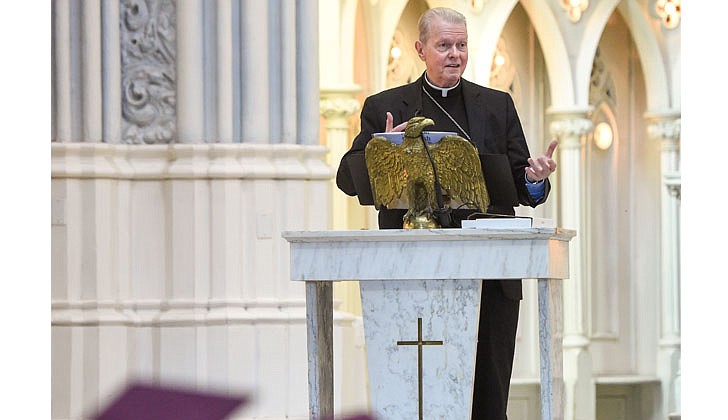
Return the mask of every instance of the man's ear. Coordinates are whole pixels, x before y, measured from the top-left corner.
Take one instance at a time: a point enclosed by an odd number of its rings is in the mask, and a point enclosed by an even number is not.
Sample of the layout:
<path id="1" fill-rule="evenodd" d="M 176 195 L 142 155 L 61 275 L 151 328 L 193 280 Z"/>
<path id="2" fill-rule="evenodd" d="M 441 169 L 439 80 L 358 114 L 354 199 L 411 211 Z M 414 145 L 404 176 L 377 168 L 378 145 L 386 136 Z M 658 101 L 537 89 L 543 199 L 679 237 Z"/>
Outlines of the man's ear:
<path id="1" fill-rule="evenodd" d="M 420 59 L 424 61 L 424 56 L 423 47 L 424 47 L 420 40 L 416 40 L 415 43 L 415 48 L 417 52 Z"/>

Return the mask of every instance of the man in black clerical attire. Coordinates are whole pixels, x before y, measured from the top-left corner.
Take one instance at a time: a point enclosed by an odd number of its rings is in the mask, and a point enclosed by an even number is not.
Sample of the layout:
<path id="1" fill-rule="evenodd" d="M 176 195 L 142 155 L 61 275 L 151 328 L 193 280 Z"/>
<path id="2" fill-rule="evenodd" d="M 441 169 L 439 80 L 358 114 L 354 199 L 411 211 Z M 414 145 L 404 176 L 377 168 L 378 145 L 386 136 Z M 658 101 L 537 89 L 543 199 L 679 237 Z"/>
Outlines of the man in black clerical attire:
<path id="1" fill-rule="evenodd" d="M 465 16 L 449 8 L 434 8 L 425 12 L 419 19 L 419 39 L 415 43 L 415 49 L 427 67 L 425 73 L 413 83 L 384 91 L 367 98 L 361 111 L 361 131 L 354 140 L 351 148 L 342 159 L 337 175 L 337 186 L 348 195 L 357 194 L 346 157 L 353 153 L 361 153 L 375 132 L 402 131 L 410 117 L 422 115 L 434 120 L 437 124 L 430 130 L 456 132 L 476 146 L 479 154 L 504 154 L 509 161 L 519 202 L 533 207 L 545 201 L 551 187 L 547 178 L 557 167 L 551 156 L 557 144 L 553 140 L 546 154 L 536 159 L 531 158 L 515 106 L 509 94 L 477 85 L 461 78 L 468 60 L 467 33 Z M 488 280 L 483 282 L 480 311 L 472 416 L 474 420 L 506 420 L 506 410 L 513 360 L 519 305 L 522 294 L 521 281 Z M 402 228 L 405 210 L 383 208 L 378 213 L 379 227 L 383 229 Z M 489 207 L 491 213 L 514 214 L 513 206 Z M 473 210 L 454 210 L 453 215 L 457 225 Z"/>

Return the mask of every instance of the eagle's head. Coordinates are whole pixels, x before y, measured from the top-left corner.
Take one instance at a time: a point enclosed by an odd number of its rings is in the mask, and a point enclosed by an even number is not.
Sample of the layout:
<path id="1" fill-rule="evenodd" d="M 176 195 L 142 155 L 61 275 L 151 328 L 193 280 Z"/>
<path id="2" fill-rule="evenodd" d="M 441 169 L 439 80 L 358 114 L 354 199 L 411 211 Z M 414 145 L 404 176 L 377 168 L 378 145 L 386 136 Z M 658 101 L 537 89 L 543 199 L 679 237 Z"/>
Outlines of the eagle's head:
<path id="1" fill-rule="evenodd" d="M 410 119 L 407 124 L 405 130 L 405 137 L 410 138 L 417 138 L 421 136 L 421 133 L 425 127 L 434 125 L 435 124 L 432 119 L 421 116 L 417 116 Z"/>

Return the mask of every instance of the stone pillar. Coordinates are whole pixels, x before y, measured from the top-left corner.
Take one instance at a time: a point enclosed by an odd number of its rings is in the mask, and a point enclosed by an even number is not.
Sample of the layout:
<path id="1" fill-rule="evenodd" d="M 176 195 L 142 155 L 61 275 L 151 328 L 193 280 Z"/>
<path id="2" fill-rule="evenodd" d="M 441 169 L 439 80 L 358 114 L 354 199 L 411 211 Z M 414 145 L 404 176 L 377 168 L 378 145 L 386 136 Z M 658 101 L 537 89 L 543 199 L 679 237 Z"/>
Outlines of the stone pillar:
<path id="1" fill-rule="evenodd" d="M 280 70 L 281 84 L 280 88 L 281 114 L 279 120 L 281 127 L 281 143 L 294 144 L 297 142 L 297 118 L 293 118 L 294 115 L 298 115 L 297 102 L 297 51 L 296 46 L 297 38 L 296 15 L 297 10 L 295 3 L 291 2 L 280 9 L 281 20 L 280 37 L 281 50 L 280 51 Z M 299 56 L 298 59 L 304 59 Z"/>
<path id="2" fill-rule="evenodd" d="M 177 73 L 178 77 L 177 94 L 177 124 L 178 136 L 177 141 L 181 143 L 197 143 L 204 142 L 204 83 L 203 60 L 203 13 L 202 0 L 186 0 L 177 3 L 178 28 L 182 29 L 177 32 Z"/>
<path id="3" fill-rule="evenodd" d="M 82 5 L 81 16 L 81 40 L 82 50 L 81 54 L 82 102 L 82 141 L 89 142 L 100 142 L 102 138 L 102 110 L 101 33 L 101 4 L 96 1 L 84 1 Z"/>
<path id="4" fill-rule="evenodd" d="M 318 26 L 319 22 L 318 15 L 318 0 L 296 0 L 296 24 L 297 30 L 296 51 L 305 51 L 305 55 L 299 53 L 296 64 L 297 100 L 298 116 L 297 125 L 297 139 L 299 144 L 310 145 L 319 145 L 319 69 Z"/>
<path id="5" fill-rule="evenodd" d="M 52 7 L 53 45 L 52 77 L 53 93 L 53 119 L 54 130 L 52 140 L 56 142 L 72 142 L 73 133 L 72 110 L 72 83 L 71 48 L 70 7 L 69 0 L 58 0 L 51 3 Z"/>
<path id="6" fill-rule="evenodd" d="M 564 303 L 564 336 L 563 341 L 565 406 L 564 419 L 569 420 L 594 420 L 596 416 L 596 394 L 593 379 L 592 359 L 589 350 L 588 323 L 588 278 L 585 264 L 586 256 L 584 201 L 585 173 L 584 167 L 585 137 L 592 129 L 593 125 L 585 111 L 551 112 L 553 120 L 550 126 L 550 132 L 559 139 L 558 151 L 559 207 L 559 226 L 577 231 L 577 236 L 570 242 L 569 279 L 565 280 L 563 285 Z"/>
<path id="7" fill-rule="evenodd" d="M 102 97 L 103 86 L 102 79 L 102 3 L 98 1 L 87 1 L 83 2 L 63 0 L 52 3 L 52 26 L 53 30 L 52 43 L 52 140 L 58 142 L 102 142 L 104 133 L 102 113 L 104 109 Z"/>
<path id="8" fill-rule="evenodd" d="M 120 39 L 120 7 L 119 0 L 108 0 L 101 3 L 102 47 L 102 67 L 103 87 L 102 91 L 103 107 L 103 141 L 107 143 L 121 143 L 121 62 Z"/>
<path id="9" fill-rule="evenodd" d="M 270 86 L 269 43 L 269 1 L 242 1 L 241 6 L 241 71 L 241 130 L 242 142 L 266 144 L 270 142 Z M 294 116 L 282 117 L 289 118 Z"/>
<path id="10" fill-rule="evenodd" d="M 680 389 L 681 336 L 680 315 L 680 152 L 680 133 L 681 121 L 678 115 L 648 115 L 648 136 L 654 141 L 659 141 L 661 145 L 661 172 L 664 186 L 661 190 L 661 235 L 660 334 L 657 356 L 657 375 L 661 380 L 663 391 L 663 417 L 680 411 Z"/>
<path id="11" fill-rule="evenodd" d="M 234 135 L 234 120 L 233 116 L 234 102 L 233 61 L 233 52 L 232 48 L 233 42 L 232 3 L 228 0 L 222 0 L 215 3 L 216 9 L 216 18 L 217 86 L 216 96 L 217 114 L 217 136 L 215 140 L 222 143 L 232 143 Z"/>
<path id="12" fill-rule="evenodd" d="M 351 141 L 349 137 L 349 117 L 355 114 L 359 109 L 359 103 L 353 96 L 360 91 L 360 87 L 354 84 L 347 86 L 321 88 L 320 112 L 326 123 L 326 144 L 329 149 L 327 163 L 336 170 L 342 157 L 349 148 Z M 348 200 L 344 195 L 334 193 L 332 199 L 333 220 L 332 229 L 348 229 Z M 332 182 L 332 187 L 336 192 L 335 178 Z"/>

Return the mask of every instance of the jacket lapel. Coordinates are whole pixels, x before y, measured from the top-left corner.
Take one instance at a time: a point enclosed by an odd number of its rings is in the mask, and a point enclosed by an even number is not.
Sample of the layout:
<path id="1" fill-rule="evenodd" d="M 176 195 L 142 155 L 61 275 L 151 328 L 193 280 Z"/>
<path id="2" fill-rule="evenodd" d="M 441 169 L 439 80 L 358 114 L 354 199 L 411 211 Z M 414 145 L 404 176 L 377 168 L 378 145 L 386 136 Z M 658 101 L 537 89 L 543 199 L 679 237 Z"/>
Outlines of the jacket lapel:
<path id="1" fill-rule="evenodd" d="M 413 83 L 406 85 L 405 90 L 402 94 L 401 101 L 401 107 L 399 110 L 399 121 L 408 121 L 413 117 L 422 113 L 422 97 L 421 92 L 423 80 L 423 76 L 422 76 Z"/>
<path id="2" fill-rule="evenodd" d="M 468 118 L 468 124 L 471 138 L 478 148 L 481 153 L 497 153 L 496 148 L 494 135 L 488 123 L 491 119 L 491 114 L 483 98 L 479 89 L 473 84 L 464 79 L 461 79 L 463 83 L 463 94 L 465 106 Z"/>

